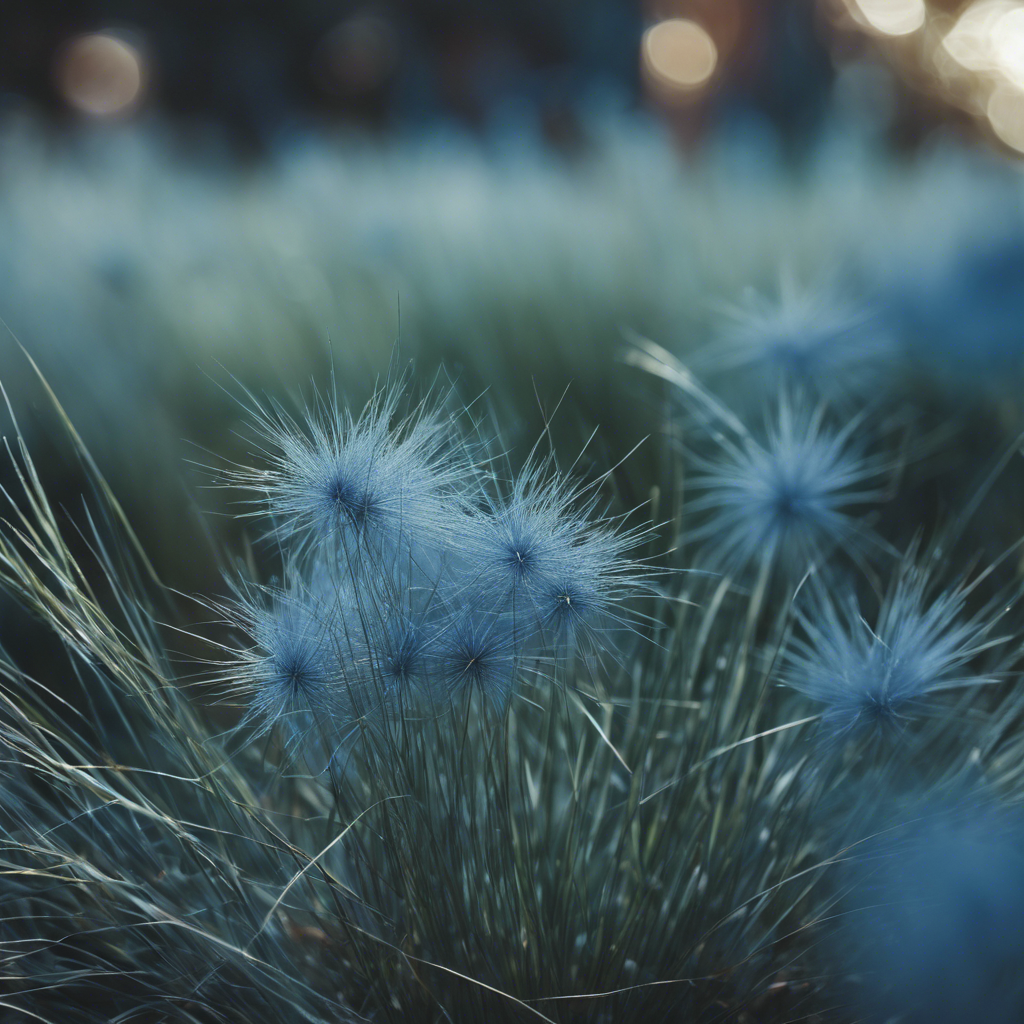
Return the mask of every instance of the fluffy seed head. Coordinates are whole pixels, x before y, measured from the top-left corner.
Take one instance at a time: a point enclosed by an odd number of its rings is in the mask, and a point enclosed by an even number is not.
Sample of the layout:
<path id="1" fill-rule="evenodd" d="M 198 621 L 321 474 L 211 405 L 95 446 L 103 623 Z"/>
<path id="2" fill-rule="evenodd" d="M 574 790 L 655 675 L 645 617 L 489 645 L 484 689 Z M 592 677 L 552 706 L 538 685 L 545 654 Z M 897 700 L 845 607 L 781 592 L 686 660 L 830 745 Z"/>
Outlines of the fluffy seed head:
<path id="1" fill-rule="evenodd" d="M 514 483 L 512 493 L 506 500 L 492 500 L 473 520 L 467 543 L 469 558 L 479 568 L 481 586 L 502 595 L 510 602 L 529 600 L 536 591 L 552 581 L 562 569 L 568 553 L 585 527 L 585 521 L 572 509 L 571 494 L 555 481 L 541 482 L 527 471 Z"/>
<path id="2" fill-rule="evenodd" d="M 475 611 L 468 608 L 455 613 L 436 643 L 436 663 L 440 678 L 449 694 L 457 695 L 471 689 L 477 691 L 496 706 L 505 705 L 511 693 L 517 669 L 520 644 L 520 633 L 512 617 L 501 613 Z"/>
<path id="3" fill-rule="evenodd" d="M 990 618 L 966 618 L 963 613 L 964 593 L 954 589 L 929 599 L 924 574 L 908 569 L 883 602 L 874 628 L 869 626 L 852 600 L 842 605 L 820 596 L 812 613 L 803 617 L 806 639 L 795 642 L 788 654 L 784 677 L 786 683 L 823 707 L 823 724 L 837 735 L 862 727 L 875 730 L 902 725 L 930 694 L 956 687 L 984 683 L 989 679 L 971 674 L 967 667 L 976 654 L 1001 642 L 988 636 L 995 622 Z"/>
<path id="4" fill-rule="evenodd" d="M 559 649 L 576 648 L 584 639 L 593 643 L 598 633 L 605 634 L 614 627 L 631 628 L 628 620 L 623 617 L 621 609 L 624 603 L 644 587 L 645 581 L 636 565 L 624 557 L 623 546 L 634 541 L 626 535 L 602 529 L 590 531 L 573 546 L 561 569 L 534 592 L 533 598 L 542 628 Z"/>
<path id="5" fill-rule="evenodd" d="M 251 608 L 240 618 L 256 645 L 238 674 L 253 686 L 249 715 L 269 728 L 290 709 L 288 689 L 277 677 L 289 673 L 308 683 L 318 702 L 343 727 L 371 720 L 412 698 L 441 709 L 455 692 L 478 691 L 497 706 L 507 705 L 521 665 L 549 668 L 585 637 L 592 646 L 615 623 L 629 626 L 625 605 L 648 586 L 649 573 L 627 556 L 648 534 L 596 514 L 595 484 L 584 488 L 531 451 L 526 468 L 510 483 L 483 475 L 469 458 L 470 446 L 435 404 L 397 422 L 398 390 L 379 394 L 358 418 L 321 406 L 302 429 L 282 415 L 258 421 L 269 446 L 269 469 L 236 475 L 251 487 L 258 479 L 267 492 L 266 505 L 278 521 L 275 535 L 306 604 L 292 598 L 297 610 Z M 284 631 L 296 649 L 285 668 L 283 655 L 266 653 Z M 302 608 L 318 610 L 313 623 L 295 620 Z"/>
<path id="6" fill-rule="evenodd" d="M 406 704 L 410 701 L 442 700 L 444 693 L 438 682 L 436 661 L 438 644 L 449 628 L 448 617 L 444 611 L 430 606 L 428 597 L 416 588 L 387 586 L 361 598 L 359 621 L 352 626 L 365 634 L 366 656 L 359 666 L 363 688 L 388 705 Z"/>
<path id="7" fill-rule="evenodd" d="M 257 428 L 265 444 L 263 455 L 268 464 L 263 470 L 242 469 L 228 475 L 234 482 L 261 493 L 260 505 L 274 517 L 277 535 L 314 545 L 333 540 L 350 552 L 361 544 L 385 556 L 403 543 L 443 543 L 450 507 L 460 505 L 467 489 L 471 492 L 477 482 L 464 445 L 459 442 L 439 402 L 423 403 L 404 418 L 397 414 L 401 388 L 393 387 L 374 396 L 358 417 L 322 400 L 309 412 L 302 427 L 284 412 L 257 412 Z"/>
<path id="8" fill-rule="evenodd" d="M 858 421 L 837 432 L 823 424 L 820 411 L 813 413 L 782 399 L 768 428 L 766 445 L 759 444 L 749 433 L 737 439 L 718 435 L 718 451 L 714 457 L 694 457 L 697 470 L 689 485 L 701 495 L 687 505 L 689 511 L 702 515 L 703 523 L 688 533 L 688 540 L 703 542 L 703 551 L 713 566 L 736 572 L 758 561 L 780 561 L 798 573 L 838 545 L 859 556 L 871 542 L 871 536 L 848 510 L 882 498 L 878 484 L 883 466 L 878 460 L 865 455 L 852 436 Z"/>
<path id="9" fill-rule="evenodd" d="M 480 589 L 485 605 L 511 614 L 523 629 L 539 630 L 556 643 L 576 642 L 583 633 L 621 621 L 621 607 L 649 584 L 649 573 L 628 555 L 648 536 L 648 532 L 623 529 L 620 522 L 600 518 L 595 513 L 594 502 L 557 475 L 543 480 L 540 469 L 530 468 L 517 479 L 508 498 L 493 501 L 475 517 L 466 544 L 467 557 L 474 568 L 473 586 Z"/>
<path id="10" fill-rule="evenodd" d="M 327 728 L 338 713 L 337 688 L 339 676 L 339 625 L 336 609 L 325 605 L 298 589 L 268 595 L 244 594 L 235 608 L 237 622 L 252 641 L 252 646 L 240 652 L 241 662 L 234 674 L 235 688 L 248 695 L 248 708 L 244 722 L 257 724 L 258 733 L 266 733 L 276 726 L 288 722 L 301 728 L 313 721 Z"/>

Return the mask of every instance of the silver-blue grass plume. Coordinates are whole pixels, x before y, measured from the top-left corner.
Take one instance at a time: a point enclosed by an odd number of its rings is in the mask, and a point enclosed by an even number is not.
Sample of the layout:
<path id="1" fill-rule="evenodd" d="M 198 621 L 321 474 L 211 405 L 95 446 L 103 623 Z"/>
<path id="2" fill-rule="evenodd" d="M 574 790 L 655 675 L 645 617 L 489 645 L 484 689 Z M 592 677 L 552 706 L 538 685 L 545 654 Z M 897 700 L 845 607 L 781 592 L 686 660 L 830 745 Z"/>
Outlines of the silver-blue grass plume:
<path id="1" fill-rule="evenodd" d="M 627 528 L 622 517 L 609 517 L 599 510 L 599 480 L 586 484 L 558 471 L 555 464 L 531 457 L 527 464 L 508 484 L 486 491 L 482 505 L 467 524 L 464 550 L 466 587 L 483 595 L 478 600 L 513 617 L 520 630 L 533 637 L 533 646 L 545 646 L 561 654 L 611 644 L 613 634 L 635 628 L 635 601 L 652 590 L 655 571 L 634 558 L 635 552 L 653 539 L 651 527 Z"/>
<path id="2" fill-rule="evenodd" d="M 300 421 L 277 405 L 267 411 L 256 404 L 250 410 L 257 441 L 258 466 L 234 466 L 223 474 L 226 483 L 254 493 L 252 515 L 270 515 L 277 539 L 299 551 L 305 545 L 331 544 L 351 553 L 364 548 L 374 559 L 396 558 L 409 547 L 424 555 L 429 547 L 451 540 L 452 508 L 463 508 L 479 487 L 472 454 L 453 424 L 444 393 L 428 397 L 408 410 L 399 407 L 407 394 L 402 380 L 380 386 L 357 416 L 334 393 L 327 398 L 318 396 Z"/>
<path id="3" fill-rule="evenodd" d="M 257 431 L 266 442 L 263 470 L 233 467 L 226 478 L 251 490 L 264 488 L 257 511 L 273 519 L 269 536 L 288 560 L 286 595 L 242 587 L 248 597 L 227 611 L 245 638 L 236 664 L 218 665 L 218 679 L 233 694 L 249 694 L 242 726 L 286 736 L 285 749 L 311 747 L 319 764 L 331 763 L 362 733 L 378 731 L 412 710 L 439 715 L 466 694 L 476 694 L 500 712 L 507 708 L 520 678 L 553 680 L 578 652 L 600 657 L 615 652 L 618 632 L 636 628 L 637 599 L 652 592 L 652 569 L 631 556 L 651 536 L 648 527 L 632 528 L 598 510 L 598 489 L 605 477 L 584 485 L 532 450 L 524 469 L 509 481 L 473 458 L 484 450 L 437 401 L 425 401 L 398 415 L 407 398 L 404 381 L 379 391 L 357 417 L 334 400 L 318 403 L 306 427 L 279 411 L 257 415 Z"/>

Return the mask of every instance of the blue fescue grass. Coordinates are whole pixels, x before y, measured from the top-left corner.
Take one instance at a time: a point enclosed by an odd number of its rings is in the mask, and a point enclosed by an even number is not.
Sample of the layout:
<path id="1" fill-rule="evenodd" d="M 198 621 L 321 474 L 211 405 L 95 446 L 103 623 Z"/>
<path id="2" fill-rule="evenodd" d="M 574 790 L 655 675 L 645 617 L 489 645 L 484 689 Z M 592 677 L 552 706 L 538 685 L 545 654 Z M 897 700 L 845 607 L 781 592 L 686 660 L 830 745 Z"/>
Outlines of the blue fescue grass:
<path id="1" fill-rule="evenodd" d="M 257 1022 L 292 1016 L 308 1020 L 356 1020 L 358 1014 L 300 978 L 288 930 L 266 915 L 266 902 L 255 894 L 284 889 L 294 870 L 295 849 L 283 842 L 274 814 L 264 811 L 246 775 L 219 747 L 172 679 L 171 662 L 157 638 L 156 612 L 106 533 L 92 533 L 99 576 L 92 582 L 66 544 L 28 453 L 22 448 L 22 506 L 12 505 L 0 545 L 4 585 L 49 625 L 66 669 L 60 693 L 25 675 L 5 657 L 0 665 L 0 742 L 9 758 L 0 770 L 6 795 L 0 810 L 3 924 L 0 935 L 4 972 L 3 1009 L 21 1016 L 93 1021 L 158 1013 L 176 1019 Z M 108 605 L 98 602 L 90 585 L 103 577 L 114 586 Z"/>
<path id="2" fill-rule="evenodd" d="M 532 605 L 521 615 L 506 586 L 482 606 L 470 544 L 425 589 L 375 544 L 298 543 L 279 587 L 242 586 L 222 605 L 243 633 L 244 647 L 216 675 L 247 700 L 254 738 L 292 718 L 285 743 L 308 744 L 308 723 L 333 714 L 362 741 L 331 747 L 315 780 L 277 770 L 263 743 L 228 746 L 190 705 L 161 644 L 150 604 L 113 560 L 99 560 L 115 603 L 110 613 L 92 595 L 23 451 L 27 509 L 0 537 L 0 578 L 67 643 L 69 659 L 81 669 L 97 727 L 79 735 L 50 704 L 47 692 L 8 663 L 0 721 L 17 761 L 1 816 L 4 866 L 15 880 L 0 891 L 5 913 L 1 950 L 14 985 L 7 1004 L 43 1016 L 75 1006 L 69 1019 L 91 1021 L 159 1009 L 173 1019 L 250 1021 L 375 1019 L 388 1021 L 493 1020 L 719 1021 L 753 1006 L 781 1021 L 803 1003 L 801 933 L 824 907 L 818 884 L 830 857 L 812 822 L 819 777 L 791 770 L 802 725 L 763 700 L 769 678 L 755 662 L 756 643 L 719 599 L 719 581 L 698 578 L 671 602 L 650 594 L 652 642 L 585 666 L 568 658 Z M 568 478 L 554 491 L 538 476 L 534 486 L 551 497 L 530 529 L 552 532 L 566 544 L 547 582 L 564 588 L 575 549 L 587 550 L 581 570 L 608 581 L 604 609 L 613 625 L 648 588 L 643 563 L 630 563 L 618 521 L 594 516 L 591 491 Z M 343 696 L 356 680 L 372 694 L 404 689 L 420 655 L 444 685 L 445 713 L 428 713 L 399 698 L 381 714 L 354 717 Z M 494 474 L 495 496 L 457 514 L 488 517 L 516 496 Z M 497 718 L 487 709 L 504 686 L 518 693 Z M 787 615 L 773 609 L 769 636 L 780 642 Z M 592 643 L 607 648 L 597 618 L 587 623 Z M 563 537 L 550 516 L 569 518 L 574 528 Z"/>
<path id="3" fill-rule="evenodd" d="M 290 569 L 287 596 L 261 597 L 257 589 L 226 610 L 249 639 L 238 666 L 221 665 L 219 677 L 232 693 L 250 693 L 242 728 L 253 725 L 257 736 L 279 725 L 295 740 L 298 721 L 314 747 L 333 762 L 345 757 L 345 742 L 399 709 L 440 713 L 472 691 L 499 711 L 507 708 L 522 674 L 560 680 L 567 657 L 611 654 L 616 645 L 604 634 L 635 628 L 637 599 L 652 592 L 652 570 L 630 556 L 649 539 L 649 531 L 597 513 L 602 478 L 585 484 L 559 472 L 552 456 L 542 457 L 535 445 L 520 472 L 508 481 L 480 457 L 488 446 L 474 438 L 480 426 L 450 411 L 445 394 L 411 403 L 402 377 L 379 388 L 357 417 L 340 406 L 336 393 L 317 399 L 302 425 L 281 409 L 253 410 L 260 466 L 231 466 L 224 481 L 257 493 L 255 514 L 270 517 L 269 537 L 283 553 Z"/>
<path id="4" fill-rule="evenodd" d="M 223 476 L 246 495 L 241 522 L 260 534 L 241 581 L 203 602 L 224 620 L 202 630 L 218 652 L 214 665 L 168 658 L 159 614 L 133 574 L 120 510 L 75 541 L 26 448 L 12 439 L 16 471 L 0 536 L 0 583 L 39 619 L 64 653 L 36 680 L 3 656 L 0 701 L 0 1006 L 13 1012 L 75 1022 L 156 1017 L 187 1021 L 580 1022 L 856 1020 L 864 987 L 881 981 L 885 1013 L 983 1009 L 996 1022 L 1017 991 L 986 963 L 965 963 L 960 994 L 932 975 L 962 941 L 1018 961 L 998 900 L 1017 910 L 1017 828 L 986 812 L 962 830 L 960 818 L 866 859 L 866 838 L 898 803 L 888 788 L 922 784 L 939 803 L 965 778 L 981 777 L 1010 802 L 1024 797 L 1014 559 L 978 571 L 968 532 L 934 556 L 897 558 L 886 542 L 909 533 L 941 534 L 939 502 L 889 502 L 901 464 L 892 435 L 894 395 L 916 412 L 903 355 L 931 358 L 888 331 L 864 306 L 784 283 L 778 302 L 754 298 L 705 358 L 719 399 L 667 352 L 646 342 L 628 357 L 674 386 L 668 434 L 683 437 L 683 459 L 666 451 L 680 493 L 656 481 L 672 520 L 656 544 L 710 573 L 655 574 L 649 563 L 654 534 L 604 505 L 613 473 L 563 471 L 555 428 L 516 465 L 444 387 L 419 394 L 394 376 L 356 413 L 332 389 L 302 410 L 250 399 L 249 448 Z M 780 261 L 761 195 L 729 196 L 709 218 L 718 268 L 693 275 L 675 188 L 638 194 L 631 162 L 621 183 L 537 173 L 523 186 L 471 164 L 457 197 L 448 166 L 374 185 L 381 162 L 367 161 L 345 194 L 378 202 L 348 202 L 355 224 L 347 243 L 330 220 L 338 169 L 312 161 L 253 193 L 255 232 L 289 269 L 289 288 L 332 297 L 331 312 L 268 315 L 282 299 L 265 268 L 242 271 L 244 312 L 221 277 L 200 275 L 221 301 L 193 304 L 159 288 L 160 312 L 180 333 L 290 344 L 309 315 L 318 333 L 342 307 L 344 264 L 381 219 L 416 225 L 370 258 L 403 282 L 403 328 L 425 345 L 448 346 L 487 380 L 528 359 L 551 379 L 577 361 L 591 406 L 621 403 L 615 424 L 658 425 L 604 364 L 622 321 L 684 335 L 699 292 L 731 295 L 739 283 L 771 288 Z M 826 949 L 831 918 L 855 920 L 866 903 L 883 913 L 855 942 L 908 956 L 902 977 L 877 961 Z M 307 174 L 303 196 L 319 219 L 281 232 L 274 190 Z M 997 473 L 961 513 L 969 519 L 1014 493 Z M 810 234 L 802 193 L 773 209 L 787 233 Z M 644 216 L 591 217 L 609 186 Z M 965 284 L 966 308 L 985 297 L 983 258 Z M 936 492 L 949 493 L 949 452 L 935 450 Z M 958 891 L 994 925 L 964 922 Z M 234 708 L 196 710 L 185 692 L 217 700 Z M 836 870 L 852 857 L 871 862 L 867 873 Z M 317 237 L 299 256 L 280 239 Z M 398 187 L 434 174 L 433 191 Z M 639 253 L 665 256 L 656 275 Z M 997 467 L 1012 476 L 1015 445 Z M 1000 322 L 995 351 L 1013 341 Z"/>
<path id="5" fill-rule="evenodd" d="M 260 536 L 247 571 L 226 597 L 204 599 L 225 621 L 208 629 L 219 654 L 202 679 L 237 709 L 215 723 L 184 697 L 197 664 L 180 671 L 167 655 L 155 612 L 116 540 L 124 515 L 85 529 L 91 572 L 70 548 L 26 447 L 13 444 L 20 487 L 0 532 L 0 579 L 62 642 L 67 660 L 61 698 L 4 658 L 0 706 L 5 802 L 0 808 L 1 952 L 17 1011 L 90 1023 L 154 1010 L 189 1021 L 331 1020 L 620 1022 L 853 1019 L 860 999 L 852 960 L 827 951 L 832 920 L 871 895 L 871 881 L 839 870 L 895 803 L 886 788 L 920 782 L 939 796 L 980 775 L 1010 801 L 1022 798 L 1017 584 L 998 581 L 1017 549 L 982 570 L 967 556 L 960 522 L 901 559 L 864 557 L 883 544 L 852 510 L 880 494 L 892 459 L 872 447 L 872 407 L 837 425 L 828 405 L 781 396 L 764 441 L 677 364 L 659 363 L 692 405 L 686 429 L 703 434 L 705 492 L 679 509 L 685 543 L 690 511 L 707 519 L 703 551 L 729 572 L 656 574 L 647 559 L 655 536 L 603 504 L 610 471 L 583 480 L 535 446 L 518 466 L 446 392 L 420 400 L 400 377 L 352 415 L 332 392 L 311 407 L 312 427 L 276 407 L 255 412 L 253 465 L 228 467 Z M 326 464 L 397 499 L 361 504 L 354 515 L 308 467 Z M 975 884 L 954 856 L 942 871 L 951 888 Z M 794 517 L 811 540 L 784 540 Z M 961 931 L 954 912 L 941 911 L 950 935 Z M 1001 871 L 999 850 L 977 858 Z M 834 742 L 821 757 L 815 729 Z M 897 743 L 857 743 L 866 734 Z M 889 507 L 876 509 L 880 536 Z"/>
<path id="6" fill-rule="evenodd" d="M 437 676 L 442 682 L 447 695 L 461 696 L 474 691 L 501 707 L 507 706 L 516 681 L 518 665 L 523 658 L 522 632 L 512 615 L 498 611 L 481 610 L 467 605 L 455 611 L 436 641 Z"/>
<path id="7" fill-rule="evenodd" d="M 808 571 L 831 566 L 835 554 L 865 570 L 873 556 L 892 551 L 869 524 L 890 497 L 902 457 L 889 452 L 873 432 L 872 408 L 850 409 L 837 421 L 835 408 L 797 388 L 783 385 L 760 401 L 760 430 L 756 417 L 738 415 L 705 387 L 681 361 L 658 345 L 635 336 L 624 361 L 666 381 L 671 386 L 670 425 L 684 456 L 683 465 L 680 541 L 693 566 L 742 578 L 773 578 L 790 586 Z"/>

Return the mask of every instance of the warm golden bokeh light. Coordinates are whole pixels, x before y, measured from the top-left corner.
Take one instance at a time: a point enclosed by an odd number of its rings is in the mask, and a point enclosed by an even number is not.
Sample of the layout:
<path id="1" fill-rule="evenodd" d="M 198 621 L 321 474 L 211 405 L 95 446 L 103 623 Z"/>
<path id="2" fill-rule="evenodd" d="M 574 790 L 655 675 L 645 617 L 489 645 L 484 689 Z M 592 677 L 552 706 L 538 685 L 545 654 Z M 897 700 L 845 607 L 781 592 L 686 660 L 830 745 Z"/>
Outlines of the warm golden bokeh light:
<path id="1" fill-rule="evenodd" d="M 1024 153 L 1024 0 L 822 0 L 836 12 L 835 23 L 840 32 L 855 28 L 872 36 L 877 49 L 888 57 L 893 67 L 901 72 L 907 83 L 969 114 L 986 131 L 1019 153 Z"/>
<path id="2" fill-rule="evenodd" d="M 670 18 L 646 29 L 642 41 L 642 58 L 645 71 L 663 92 L 689 93 L 704 86 L 714 73 L 718 58 L 717 48 L 709 33 L 695 21 L 679 18 Z"/>
<path id="3" fill-rule="evenodd" d="M 943 49 L 965 70 L 979 72 L 991 71 L 995 63 L 994 47 L 997 27 L 1003 18 L 1019 9 L 1019 5 L 1009 0 L 981 0 L 965 8 L 942 42 Z"/>
<path id="4" fill-rule="evenodd" d="M 1018 85 L 1024 86 L 1024 8 L 1019 7 L 1002 15 L 995 24 L 992 34 L 992 41 L 995 58 L 999 69 L 1010 81 Z"/>
<path id="5" fill-rule="evenodd" d="M 925 22 L 927 13 L 924 0 L 856 0 L 857 11 L 870 28 L 885 35 L 896 36 L 911 34 L 921 28 Z"/>
<path id="6" fill-rule="evenodd" d="M 59 60 L 56 71 L 59 89 L 69 105 L 85 114 L 101 117 L 124 113 L 134 108 L 140 98 L 143 85 L 143 64 L 139 52 L 123 40 L 105 33 L 78 36 L 64 50 Z"/>
<path id="7" fill-rule="evenodd" d="M 1024 152 L 1024 91 L 1011 84 L 1003 84 L 996 87 L 990 95 L 986 111 L 994 133 L 1006 144 L 1019 152 Z"/>

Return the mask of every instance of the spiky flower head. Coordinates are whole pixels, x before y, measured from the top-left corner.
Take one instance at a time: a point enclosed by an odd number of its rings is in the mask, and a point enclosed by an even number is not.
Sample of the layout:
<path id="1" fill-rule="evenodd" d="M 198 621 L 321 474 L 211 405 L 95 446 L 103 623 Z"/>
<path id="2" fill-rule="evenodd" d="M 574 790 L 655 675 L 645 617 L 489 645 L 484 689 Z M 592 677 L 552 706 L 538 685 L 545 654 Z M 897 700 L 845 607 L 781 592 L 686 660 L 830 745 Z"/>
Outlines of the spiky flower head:
<path id="1" fill-rule="evenodd" d="M 335 747 L 364 723 L 372 726 L 411 703 L 439 712 L 460 694 L 479 693 L 491 705 L 505 709 L 524 670 L 545 678 L 586 639 L 589 653 L 614 626 L 630 626 L 629 601 L 649 588 L 650 572 L 628 555 L 649 533 L 597 513 L 596 482 L 583 486 L 532 450 L 521 473 L 508 482 L 486 474 L 469 456 L 472 448 L 438 404 L 419 404 L 412 414 L 398 418 L 400 392 L 380 391 L 357 419 L 323 402 L 302 428 L 279 412 L 257 420 L 268 443 L 269 469 L 235 472 L 235 479 L 253 488 L 258 480 L 266 489 L 265 507 L 277 520 L 272 535 L 287 559 L 289 582 L 286 595 L 241 601 L 233 616 L 251 643 L 241 651 L 234 686 L 250 695 L 245 721 L 267 731 L 301 705 L 303 724 L 329 723 L 322 732 Z"/>
<path id="2" fill-rule="evenodd" d="M 339 686 L 343 671 L 341 656 L 346 639 L 337 604 L 323 602 L 294 583 L 283 589 L 239 587 L 237 600 L 219 607 L 249 642 L 221 665 L 216 681 L 221 683 L 229 700 L 241 699 L 246 709 L 239 726 L 241 733 L 258 737 L 275 731 L 282 736 L 289 757 L 334 736 L 346 719 Z"/>
<path id="3" fill-rule="evenodd" d="M 398 412 L 404 388 L 393 385 L 376 392 L 357 417 L 335 399 L 317 399 L 301 424 L 281 409 L 255 411 L 255 427 L 261 439 L 262 468 L 239 468 L 228 474 L 228 481 L 257 493 L 258 512 L 271 515 L 280 540 L 316 546 L 327 541 L 351 551 L 362 545 L 381 557 L 392 555 L 402 544 L 437 544 L 444 541 L 445 514 L 453 503 L 459 505 L 478 482 L 463 440 L 458 435 L 444 409 L 445 396 L 421 402 L 403 416 Z"/>
<path id="4" fill-rule="evenodd" d="M 783 681 L 822 707 L 822 723 L 835 736 L 863 728 L 874 732 L 904 726 L 913 714 L 923 710 L 926 698 L 941 691 L 989 682 L 991 678 L 971 672 L 970 663 L 981 653 L 1003 641 L 991 635 L 998 618 L 987 614 L 968 617 L 964 613 L 965 590 L 956 588 L 932 595 L 926 574 L 910 566 L 903 571 L 881 605 L 874 627 L 868 624 L 854 598 L 839 602 L 818 593 L 812 610 L 802 616 L 805 637 L 794 641 L 787 655 Z"/>
<path id="5" fill-rule="evenodd" d="M 454 611 L 444 630 L 437 637 L 434 647 L 437 676 L 450 697 L 459 697 L 470 692 L 477 692 L 486 700 L 499 707 L 507 703 L 515 681 L 522 650 L 522 632 L 511 615 L 466 607 Z"/>
<path id="6" fill-rule="evenodd" d="M 619 518 L 607 518 L 597 513 L 595 488 L 579 485 L 551 468 L 531 462 L 512 483 L 509 493 L 489 498 L 485 507 L 474 517 L 466 536 L 467 577 L 496 608 L 513 615 L 520 629 L 539 632 L 549 644 L 576 646 L 591 630 L 605 631 L 617 624 L 625 624 L 622 613 L 629 600 L 650 589 L 651 573 L 631 557 L 633 551 L 650 537 L 650 529 L 628 530 Z"/>
<path id="7" fill-rule="evenodd" d="M 878 501 L 884 496 L 880 485 L 885 462 L 864 453 L 864 443 L 855 435 L 862 422 L 856 418 L 838 431 L 824 423 L 823 409 L 792 402 L 783 393 L 767 426 L 765 443 L 761 443 L 749 432 L 716 432 L 711 436 L 718 450 L 712 455 L 692 457 L 697 469 L 688 485 L 700 495 L 687 505 L 687 512 L 699 514 L 703 522 L 687 533 L 687 539 L 701 544 L 702 554 L 713 567 L 736 573 L 756 562 L 767 563 L 780 562 L 790 570 L 801 572 L 836 548 L 860 558 L 874 541 L 852 510 Z"/>

